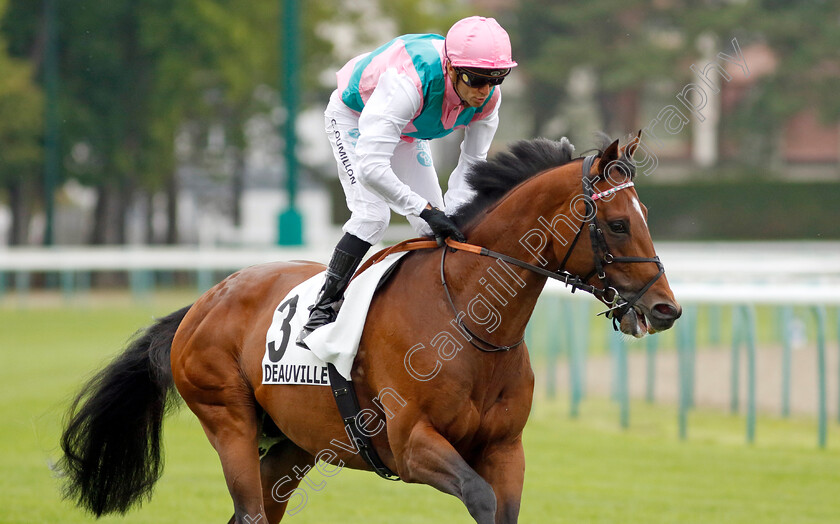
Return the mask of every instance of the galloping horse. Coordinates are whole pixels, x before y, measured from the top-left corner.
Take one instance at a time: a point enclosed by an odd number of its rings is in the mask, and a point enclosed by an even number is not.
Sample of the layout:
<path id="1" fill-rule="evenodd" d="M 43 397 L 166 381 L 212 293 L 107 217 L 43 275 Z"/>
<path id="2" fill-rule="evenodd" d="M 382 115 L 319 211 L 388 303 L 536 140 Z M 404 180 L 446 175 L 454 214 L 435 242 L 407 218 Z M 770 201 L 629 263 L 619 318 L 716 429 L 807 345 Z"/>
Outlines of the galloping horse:
<path id="1" fill-rule="evenodd" d="M 617 140 L 596 155 L 572 160 L 571 144 L 541 139 L 519 142 L 508 151 L 476 166 L 469 179 L 478 195 L 454 216 L 470 243 L 408 252 L 373 298 L 351 375 L 362 410 L 354 423 L 369 436 L 383 463 L 406 482 L 427 484 L 460 499 L 478 524 L 513 523 L 518 520 L 525 468 L 522 433 L 531 408 L 534 376 L 522 335 L 547 278 L 558 278 L 574 288 L 590 292 L 609 306 L 608 315 L 622 332 L 638 337 L 671 327 L 681 312 L 664 275 L 646 225 L 646 213 L 633 186 L 633 155 L 639 136 L 621 149 Z M 233 523 L 279 522 L 304 473 L 312 466 L 332 474 L 342 467 L 369 470 L 345 428 L 329 387 L 262 384 L 261 364 L 266 345 L 266 333 L 279 300 L 296 285 L 323 270 L 323 265 L 303 262 L 256 265 L 233 274 L 200 297 L 196 303 L 157 321 L 84 387 L 73 406 L 61 441 L 64 455 L 59 465 L 66 477 L 65 495 L 97 515 L 124 511 L 150 494 L 161 472 L 160 437 L 163 415 L 178 393 L 197 417 L 219 457 L 234 506 Z M 274 436 L 272 445 L 260 452 L 261 437 Z"/>

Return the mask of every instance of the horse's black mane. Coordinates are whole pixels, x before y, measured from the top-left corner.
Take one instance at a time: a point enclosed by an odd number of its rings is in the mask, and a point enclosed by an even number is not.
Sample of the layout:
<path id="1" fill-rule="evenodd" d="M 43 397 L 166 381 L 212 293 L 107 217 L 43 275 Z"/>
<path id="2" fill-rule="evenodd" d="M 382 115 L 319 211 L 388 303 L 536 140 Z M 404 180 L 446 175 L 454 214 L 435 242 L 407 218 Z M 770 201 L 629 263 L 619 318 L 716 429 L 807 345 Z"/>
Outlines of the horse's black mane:
<path id="1" fill-rule="evenodd" d="M 476 163 L 469 170 L 466 176 L 467 183 L 476 193 L 473 199 L 459 208 L 451 218 L 459 227 L 464 225 L 486 208 L 499 200 L 514 187 L 537 174 L 550 168 L 567 164 L 571 161 L 574 148 L 568 140 L 554 141 L 542 137 L 531 140 L 524 140 L 513 143 L 508 152 L 500 152 L 490 159 Z"/>
<path id="2" fill-rule="evenodd" d="M 473 199 L 458 208 L 451 218 L 461 228 L 484 210 L 498 201 L 513 188 L 528 179 L 548 169 L 561 166 L 573 161 L 574 146 L 565 138 L 558 141 L 541 138 L 535 139 L 518 141 L 511 145 L 508 152 L 500 152 L 490 159 L 476 163 L 467 171 L 466 180 L 468 184 L 476 193 Z M 600 157 L 611 142 L 607 135 L 599 133 L 600 148 L 594 151 Z M 631 161 L 622 155 L 620 161 L 627 164 L 634 175 L 635 173 Z"/>

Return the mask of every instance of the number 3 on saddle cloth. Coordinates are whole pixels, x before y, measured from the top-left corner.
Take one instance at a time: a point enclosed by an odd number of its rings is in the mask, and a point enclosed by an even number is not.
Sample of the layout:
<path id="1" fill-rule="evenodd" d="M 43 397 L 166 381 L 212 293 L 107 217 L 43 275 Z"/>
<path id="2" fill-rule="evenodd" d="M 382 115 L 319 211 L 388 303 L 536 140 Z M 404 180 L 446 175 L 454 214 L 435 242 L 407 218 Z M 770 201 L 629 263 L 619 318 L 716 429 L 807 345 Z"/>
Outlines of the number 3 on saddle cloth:
<path id="1" fill-rule="evenodd" d="M 336 321 L 315 330 L 306 339 L 309 350 L 296 344 L 294 340 L 309 316 L 309 308 L 315 301 L 323 281 L 323 273 L 319 273 L 295 287 L 280 302 L 274 313 L 272 323 L 267 332 L 265 353 L 262 364 L 264 384 L 331 385 L 327 363 L 332 364 L 340 375 L 349 380 L 354 359 L 357 352 L 370 302 L 377 287 L 391 274 L 391 270 L 405 253 L 390 254 L 385 260 L 373 265 L 351 281 L 345 293 L 344 303 L 339 311 Z"/>

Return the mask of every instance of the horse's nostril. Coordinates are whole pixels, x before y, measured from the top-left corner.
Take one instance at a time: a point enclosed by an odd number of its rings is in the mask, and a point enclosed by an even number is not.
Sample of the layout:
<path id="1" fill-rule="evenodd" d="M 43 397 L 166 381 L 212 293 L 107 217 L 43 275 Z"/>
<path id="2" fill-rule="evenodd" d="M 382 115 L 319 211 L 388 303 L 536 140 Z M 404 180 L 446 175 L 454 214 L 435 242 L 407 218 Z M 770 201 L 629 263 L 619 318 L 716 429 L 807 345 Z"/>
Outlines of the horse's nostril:
<path id="1" fill-rule="evenodd" d="M 670 304 L 664 303 L 654 305 L 653 309 L 657 314 L 663 318 L 671 319 L 672 318 L 677 318 L 680 316 L 680 312 L 677 308 Z"/>

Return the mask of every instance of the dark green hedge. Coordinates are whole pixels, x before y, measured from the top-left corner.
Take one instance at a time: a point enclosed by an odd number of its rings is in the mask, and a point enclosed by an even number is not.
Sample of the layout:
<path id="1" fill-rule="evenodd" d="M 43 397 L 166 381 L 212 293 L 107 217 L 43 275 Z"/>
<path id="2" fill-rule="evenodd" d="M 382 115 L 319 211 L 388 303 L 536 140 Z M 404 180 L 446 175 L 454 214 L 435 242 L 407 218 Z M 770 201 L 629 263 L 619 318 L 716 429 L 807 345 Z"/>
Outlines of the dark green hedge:
<path id="1" fill-rule="evenodd" d="M 649 208 L 649 227 L 655 240 L 720 240 L 840 239 L 840 183 L 743 182 L 712 184 L 691 183 L 672 186 L 648 185 L 643 180 L 637 180 L 637 190 L 642 201 Z"/>
<path id="2" fill-rule="evenodd" d="M 840 239 L 840 183 L 795 183 L 756 181 L 709 183 L 691 183 L 676 185 L 664 185 L 648 182 L 640 175 L 636 188 L 642 201 L 649 208 L 649 226 L 654 240 L 771 240 L 810 239 L 817 240 Z M 343 223 L 349 216 L 340 186 L 337 182 L 329 185 L 333 202 L 332 218 L 335 223 Z"/>

